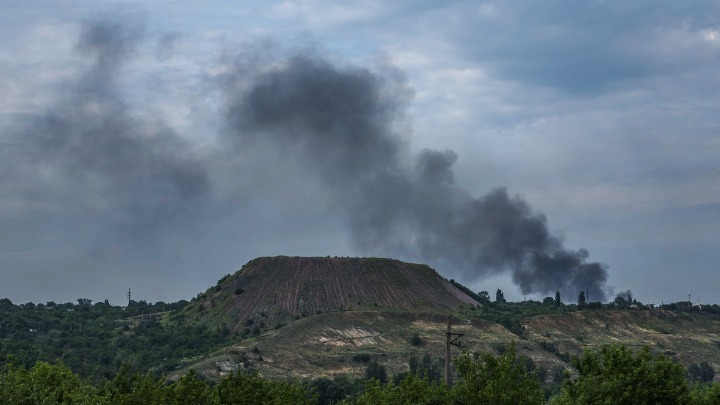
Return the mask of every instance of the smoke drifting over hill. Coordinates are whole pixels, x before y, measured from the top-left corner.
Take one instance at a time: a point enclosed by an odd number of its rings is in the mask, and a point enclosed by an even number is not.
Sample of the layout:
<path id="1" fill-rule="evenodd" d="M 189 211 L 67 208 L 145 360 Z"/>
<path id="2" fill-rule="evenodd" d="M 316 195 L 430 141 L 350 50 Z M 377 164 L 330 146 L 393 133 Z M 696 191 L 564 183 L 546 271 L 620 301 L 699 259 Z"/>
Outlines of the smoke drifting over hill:
<path id="1" fill-rule="evenodd" d="M 7 193 L 21 199 L 33 215 L 56 215 L 58 211 L 74 212 L 72 221 L 95 221 L 97 229 L 103 229 L 125 240 L 143 241 L 147 235 L 162 231 L 177 222 L 179 216 L 186 216 L 210 189 L 210 180 L 206 172 L 205 164 L 188 143 L 184 142 L 170 127 L 158 120 L 151 122 L 137 118 L 119 94 L 124 66 L 142 37 L 142 27 L 112 20 L 105 20 L 86 25 L 81 32 L 77 49 L 81 55 L 89 57 L 92 62 L 76 79 L 66 84 L 67 93 L 49 110 L 18 128 L 12 136 L 12 153 L 4 157 L 0 170 L 5 180 L 3 187 Z M 43 217 L 48 227 L 54 221 Z M 108 232 L 98 232 L 95 236 L 100 238 Z"/>
<path id="2" fill-rule="evenodd" d="M 565 249 L 563 241 L 549 232 L 545 216 L 501 186 L 478 198 L 454 182 L 453 167 L 459 156 L 451 150 L 425 150 L 411 157 L 407 138 L 399 123 L 414 93 L 401 72 L 387 65 L 372 69 L 341 66 L 314 52 L 296 52 L 294 56 L 278 58 L 262 53 L 255 58 L 245 56 L 221 81 L 225 95 L 226 130 L 209 151 L 185 139 L 159 119 L 150 121 L 138 118 L 118 91 L 125 63 L 142 37 L 142 27 L 114 20 L 91 23 L 81 33 L 78 50 L 94 62 L 67 86 L 70 90 L 51 110 L 13 130 L 0 162 L 0 177 L 5 209 L 0 217 L 4 224 L 17 222 L 29 241 L 39 234 L 65 235 L 70 228 L 77 244 L 97 245 L 107 238 L 141 243 L 169 230 L 205 221 L 210 210 L 240 209 L 228 198 L 242 194 L 242 185 L 228 182 L 234 176 L 221 171 L 233 166 L 217 163 L 231 151 L 273 150 L 288 157 L 289 164 L 298 164 L 295 181 L 302 183 L 308 176 L 320 183 L 335 206 L 346 216 L 354 246 L 359 252 L 423 261 L 466 282 L 508 271 L 523 293 L 553 293 L 558 290 L 568 297 L 586 289 L 594 299 L 605 299 L 606 266 L 587 261 L 588 251 Z M 256 171 L 268 170 L 263 164 Z"/>
<path id="3" fill-rule="evenodd" d="M 498 188 L 483 196 L 476 198 L 454 182 L 453 166 L 458 157 L 453 151 L 425 150 L 414 158 L 414 164 L 406 164 L 402 159 L 410 152 L 395 125 L 411 97 L 411 91 L 402 74 L 388 67 L 376 72 L 361 68 L 336 66 L 321 57 L 306 54 L 289 58 L 266 68 L 248 72 L 246 63 L 234 78 L 237 83 L 253 77 L 249 86 L 229 86 L 227 119 L 235 135 L 248 144 L 260 143 L 274 145 L 299 157 L 305 170 L 321 178 L 328 187 L 331 195 L 347 214 L 355 247 L 364 252 L 413 258 L 429 262 L 433 265 L 456 270 L 464 280 L 472 280 L 484 275 L 508 271 L 524 293 L 548 293 L 559 290 L 571 297 L 580 290 L 589 290 L 592 297 L 604 300 L 607 274 L 604 264 L 587 262 L 588 251 L 565 249 L 561 240 L 549 233 L 546 218 L 519 197 L 510 195 L 505 188 Z"/>

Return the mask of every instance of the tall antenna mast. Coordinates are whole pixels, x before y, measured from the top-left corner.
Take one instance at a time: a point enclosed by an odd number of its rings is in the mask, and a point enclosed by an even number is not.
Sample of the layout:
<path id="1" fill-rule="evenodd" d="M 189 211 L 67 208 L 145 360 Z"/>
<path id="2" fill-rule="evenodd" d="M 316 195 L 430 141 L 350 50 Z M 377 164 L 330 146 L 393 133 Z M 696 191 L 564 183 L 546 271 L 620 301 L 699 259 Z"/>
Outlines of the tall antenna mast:
<path id="1" fill-rule="evenodd" d="M 128 301 L 128 306 L 130 306 L 131 298 L 131 291 L 129 287 L 127 295 Z"/>

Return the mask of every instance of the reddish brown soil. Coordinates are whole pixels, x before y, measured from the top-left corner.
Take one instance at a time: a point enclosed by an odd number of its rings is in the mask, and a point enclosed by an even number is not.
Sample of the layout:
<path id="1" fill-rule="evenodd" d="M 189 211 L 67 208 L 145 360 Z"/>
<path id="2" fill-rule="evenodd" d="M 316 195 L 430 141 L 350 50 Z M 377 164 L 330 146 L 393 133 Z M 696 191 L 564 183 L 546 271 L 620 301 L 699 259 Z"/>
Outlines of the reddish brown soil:
<path id="1" fill-rule="evenodd" d="M 234 275 L 221 284 L 221 290 L 213 294 L 213 299 L 231 314 L 228 320 L 234 330 L 244 326 L 241 322 L 247 319 L 265 319 L 267 324 L 288 316 L 306 316 L 323 312 L 374 307 L 405 309 L 411 311 L 427 309 L 451 309 L 463 303 L 474 305 L 478 303 L 455 287 L 427 265 L 412 264 L 390 259 L 366 258 L 290 257 L 260 257 L 250 262 Z M 231 299 L 221 299 L 229 294 L 233 295 Z M 241 288 L 243 293 L 234 294 Z"/>

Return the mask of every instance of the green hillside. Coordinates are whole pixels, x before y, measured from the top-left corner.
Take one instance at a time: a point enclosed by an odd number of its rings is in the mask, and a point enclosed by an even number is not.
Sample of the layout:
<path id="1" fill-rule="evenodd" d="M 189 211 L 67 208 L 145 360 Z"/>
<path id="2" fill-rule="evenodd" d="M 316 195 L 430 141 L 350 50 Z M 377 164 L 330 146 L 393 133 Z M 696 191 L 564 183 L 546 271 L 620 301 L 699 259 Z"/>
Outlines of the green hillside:
<path id="1" fill-rule="evenodd" d="M 384 365 L 391 374 L 407 372 L 410 357 L 421 357 L 426 353 L 436 360 L 444 356 L 447 318 L 444 313 L 373 310 L 326 313 L 301 319 L 286 326 L 237 342 L 190 366 L 213 379 L 220 378 L 235 370 L 259 370 L 263 376 L 276 379 L 307 379 L 345 375 L 362 376 L 368 360 L 375 360 Z M 574 372 L 569 361 L 571 356 L 580 355 L 584 349 L 598 348 L 605 344 L 623 344 L 636 349 L 648 345 L 653 352 L 665 354 L 686 366 L 706 361 L 716 369 L 720 368 L 720 321 L 712 315 L 668 311 L 597 309 L 580 311 L 573 307 L 547 308 L 538 303 L 503 303 L 503 310 L 510 315 L 529 310 L 554 311 L 550 314 L 525 316 L 520 322 L 522 332 L 517 335 L 501 324 L 487 320 L 488 312 L 468 305 L 458 308 L 452 316 L 453 332 L 465 334 L 461 339 L 462 347 L 453 349 L 455 354 L 483 352 L 502 354 L 513 341 L 520 354 L 529 358 L 540 371 L 547 372 L 559 367 Z M 413 342 L 414 335 L 420 337 L 420 343 Z"/>

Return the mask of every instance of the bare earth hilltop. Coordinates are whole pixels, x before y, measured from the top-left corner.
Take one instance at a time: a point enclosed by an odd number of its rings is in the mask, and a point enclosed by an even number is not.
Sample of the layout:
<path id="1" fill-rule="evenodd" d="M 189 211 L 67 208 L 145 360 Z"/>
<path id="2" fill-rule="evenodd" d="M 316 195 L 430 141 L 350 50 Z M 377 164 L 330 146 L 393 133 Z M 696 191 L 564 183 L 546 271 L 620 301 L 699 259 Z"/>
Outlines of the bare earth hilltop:
<path id="1" fill-rule="evenodd" d="M 369 258 L 291 257 L 260 257 L 251 261 L 235 274 L 223 280 L 186 312 L 199 311 L 197 317 L 205 319 L 220 317 L 232 331 L 242 330 L 248 320 L 257 320 L 267 325 L 295 318 L 330 312 L 368 308 L 379 308 L 412 311 L 452 311 L 462 304 L 477 305 L 476 301 L 450 283 L 427 265 L 412 264 L 390 259 Z"/>

